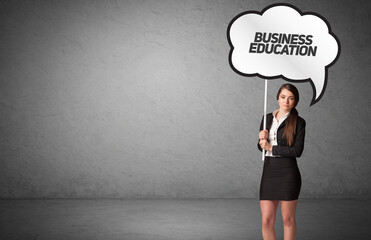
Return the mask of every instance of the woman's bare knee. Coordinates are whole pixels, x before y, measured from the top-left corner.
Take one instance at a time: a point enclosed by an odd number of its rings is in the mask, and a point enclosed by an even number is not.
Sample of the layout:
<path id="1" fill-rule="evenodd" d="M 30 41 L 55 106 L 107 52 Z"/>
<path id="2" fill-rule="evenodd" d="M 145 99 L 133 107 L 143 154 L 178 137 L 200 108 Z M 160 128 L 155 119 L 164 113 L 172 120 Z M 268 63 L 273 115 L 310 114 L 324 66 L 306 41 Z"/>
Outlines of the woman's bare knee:
<path id="1" fill-rule="evenodd" d="M 273 217 L 269 218 L 270 217 L 263 217 L 262 220 L 262 224 L 263 228 L 274 228 L 275 220 Z"/>
<path id="2" fill-rule="evenodd" d="M 296 223 L 295 218 L 294 216 L 283 216 L 283 221 L 284 227 L 290 227 L 295 226 Z"/>

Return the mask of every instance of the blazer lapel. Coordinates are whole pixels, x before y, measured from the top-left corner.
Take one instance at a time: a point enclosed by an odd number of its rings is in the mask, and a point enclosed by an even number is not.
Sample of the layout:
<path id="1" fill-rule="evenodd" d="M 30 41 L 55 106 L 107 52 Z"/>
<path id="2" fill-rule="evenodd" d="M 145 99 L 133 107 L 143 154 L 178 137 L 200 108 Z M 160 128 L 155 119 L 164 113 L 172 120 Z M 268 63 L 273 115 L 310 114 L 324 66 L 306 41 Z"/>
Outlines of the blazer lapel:
<path id="1" fill-rule="evenodd" d="M 271 113 L 267 115 L 266 124 L 266 128 L 269 132 L 270 127 L 271 128 L 273 120 L 273 114 Z"/>
<path id="2" fill-rule="evenodd" d="M 280 125 L 278 129 L 280 129 L 284 127 L 286 125 L 287 121 L 288 118 L 286 118 Z"/>

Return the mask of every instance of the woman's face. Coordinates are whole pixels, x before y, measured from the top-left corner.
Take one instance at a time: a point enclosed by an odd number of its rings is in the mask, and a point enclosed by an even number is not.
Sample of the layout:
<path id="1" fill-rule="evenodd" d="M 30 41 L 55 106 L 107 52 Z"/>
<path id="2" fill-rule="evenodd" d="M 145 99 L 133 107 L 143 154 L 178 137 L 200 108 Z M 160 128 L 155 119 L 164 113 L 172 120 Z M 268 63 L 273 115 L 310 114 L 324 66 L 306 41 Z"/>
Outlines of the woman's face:
<path id="1" fill-rule="evenodd" d="M 292 92 L 284 88 L 283 88 L 280 93 L 279 95 L 278 102 L 281 110 L 285 111 L 286 112 L 290 112 L 292 108 L 293 108 L 295 104 L 295 100 L 294 96 Z"/>

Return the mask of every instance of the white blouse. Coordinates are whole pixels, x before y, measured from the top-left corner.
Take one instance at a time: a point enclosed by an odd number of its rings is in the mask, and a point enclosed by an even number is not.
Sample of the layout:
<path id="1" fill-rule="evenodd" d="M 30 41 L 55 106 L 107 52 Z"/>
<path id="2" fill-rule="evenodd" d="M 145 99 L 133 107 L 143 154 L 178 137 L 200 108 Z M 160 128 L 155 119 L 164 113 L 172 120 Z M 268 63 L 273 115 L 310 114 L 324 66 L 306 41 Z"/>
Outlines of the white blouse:
<path id="1" fill-rule="evenodd" d="M 289 115 L 289 113 L 286 114 L 282 116 L 281 117 L 278 121 L 276 118 L 276 114 L 278 113 L 278 109 L 272 113 L 273 115 L 273 119 L 271 128 L 270 128 L 268 141 L 272 146 L 277 145 L 278 145 L 277 140 L 277 132 L 280 125 Z M 268 151 L 267 150 L 265 156 L 274 157 L 278 157 L 276 156 L 278 155 L 274 156 L 272 152 Z"/>

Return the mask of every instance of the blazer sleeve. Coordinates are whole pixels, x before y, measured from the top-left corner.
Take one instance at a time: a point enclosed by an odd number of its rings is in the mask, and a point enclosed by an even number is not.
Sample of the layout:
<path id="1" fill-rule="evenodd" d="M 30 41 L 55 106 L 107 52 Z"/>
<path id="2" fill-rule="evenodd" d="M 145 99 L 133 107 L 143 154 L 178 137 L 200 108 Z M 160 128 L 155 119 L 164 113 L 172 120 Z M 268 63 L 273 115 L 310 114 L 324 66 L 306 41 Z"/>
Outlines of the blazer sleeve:
<path id="1" fill-rule="evenodd" d="M 259 132 L 263 130 L 263 127 L 264 115 L 263 115 L 260 126 L 260 131 Z M 258 137 L 258 141 L 257 146 L 260 151 L 262 151 L 262 149 L 259 143 L 260 139 Z"/>
<path id="2" fill-rule="evenodd" d="M 300 118 L 298 118 L 297 132 L 295 136 L 294 143 L 292 146 L 285 146 L 275 145 L 272 147 L 272 151 L 273 155 L 278 155 L 286 157 L 300 157 L 302 154 L 304 147 L 305 131 L 306 123 L 304 119 Z"/>

